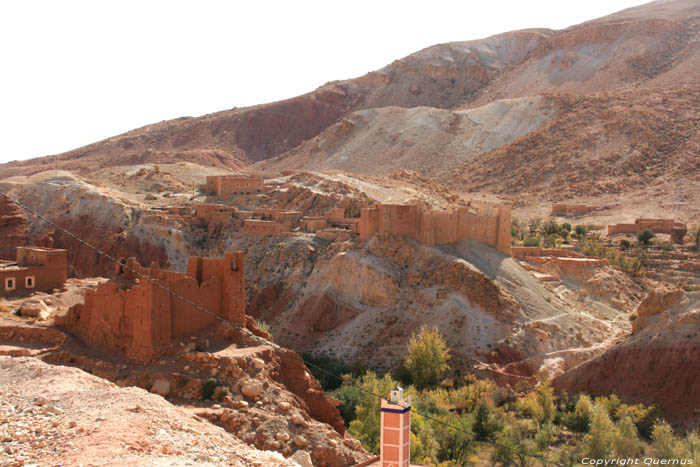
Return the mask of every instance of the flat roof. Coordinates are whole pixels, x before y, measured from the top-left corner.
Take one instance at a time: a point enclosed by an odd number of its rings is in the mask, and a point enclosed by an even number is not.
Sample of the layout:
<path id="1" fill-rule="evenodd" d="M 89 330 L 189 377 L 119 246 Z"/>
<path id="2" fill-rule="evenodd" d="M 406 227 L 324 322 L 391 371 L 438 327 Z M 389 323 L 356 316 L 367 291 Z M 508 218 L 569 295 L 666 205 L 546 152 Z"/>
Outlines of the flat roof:
<path id="1" fill-rule="evenodd" d="M 58 253 L 67 252 L 67 250 L 65 249 L 47 248 L 43 247 L 29 246 L 23 246 L 21 247 L 17 247 L 18 251 L 20 249 L 36 251 L 47 253 Z"/>
<path id="2" fill-rule="evenodd" d="M 0 264 L 0 272 L 6 272 L 10 271 L 11 272 L 28 271 L 34 269 L 45 268 L 45 266 L 43 265 L 19 266 L 16 262 L 8 264 Z"/>

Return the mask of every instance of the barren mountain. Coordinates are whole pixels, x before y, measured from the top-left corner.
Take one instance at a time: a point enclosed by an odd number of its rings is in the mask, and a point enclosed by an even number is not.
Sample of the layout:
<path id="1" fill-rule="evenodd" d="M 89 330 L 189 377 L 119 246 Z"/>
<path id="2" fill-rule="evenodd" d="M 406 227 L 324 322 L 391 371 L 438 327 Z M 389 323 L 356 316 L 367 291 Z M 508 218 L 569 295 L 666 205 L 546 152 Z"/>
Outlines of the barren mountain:
<path id="1" fill-rule="evenodd" d="M 438 326 L 452 352 L 455 370 L 486 376 L 511 387 L 549 374 L 558 389 L 619 395 L 627 401 L 657 403 L 672 417 L 697 424 L 697 416 L 686 409 L 698 404 L 698 253 L 692 223 L 679 245 L 660 232 L 650 245 L 639 245 L 633 235 L 607 238 L 604 226 L 645 217 L 672 217 L 681 222 L 700 222 L 700 3 L 696 0 L 661 0 L 558 31 L 539 29 L 509 32 L 480 40 L 434 45 L 356 79 L 328 83 L 310 93 L 284 101 L 152 124 L 63 154 L 0 165 L 0 189 L 111 255 L 184 272 L 189 256 L 218 257 L 235 249 L 244 252 L 246 329 L 291 350 L 214 328 L 172 342 L 162 357 L 142 366 L 102 349 L 90 348 L 68 333 L 47 324 L 114 272 L 114 264 L 80 242 L 0 197 L 0 259 L 12 259 L 18 244 L 67 248 L 69 282 L 50 293 L 9 294 L 0 307 L 0 354 L 38 357 L 47 362 L 78 366 L 96 377 L 64 369 L 49 369 L 35 359 L 1 360 L 3 395 L 23 410 L 6 416 L 42 461 L 55 462 L 60 454 L 88 463 L 105 439 L 102 429 L 71 433 L 70 419 L 113 419 L 81 404 L 74 383 L 107 400 L 122 444 L 116 459 L 128 463 L 132 452 L 182 462 L 274 465 L 303 447 L 316 465 L 344 466 L 369 457 L 357 441 L 346 435 L 339 412 L 294 352 L 308 352 L 364 362 L 379 370 L 396 368 L 404 358 L 409 337 L 424 324 Z M 530 240 L 555 247 L 508 254 L 471 239 L 440 246 L 386 233 L 360 237 L 356 222 L 363 208 L 381 203 L 411 205 L 400 209 L 474 210 L 479 201 L 508 201 L 515 221 L 550 216 L 553 201 L 578 200 L 594 207 L 584 215 L 567 219 L 568 233 L 549 223 L 514 222 L 514 244 Z M 219 196 L 196 189 L 208 176 L 235 172 L 265 172 L 264 191 Z M 203 384 L 215 374 L 237 393 L 250 377 L 264 380 L 261 398 L 237 394 L 222 404 L 201 401 Z M 56 438 L 36 440 L 23 427 L 53 417 L 40 407 L 75 402 L 49 433 Z M 143 393 L 162 378 L 173 388 L 166 401 Z M 38 441 L 53 449 L 69 435 L 75 445 L 44 453 Z M 38 306 L 38 318 L 22 314 L 25 302 Z M 288 216 L 289 225 L 273 225 L 273 215 Z M 220 444 L 213 451 L 201 443 L 210 437 Z M 298 212 L 254 213 L 259 208 Z M 48 377 L 59 382 L 43 392 Z M 223 448 L 238 453 L 224 460 Z M 126 430 L 136 420 L 147 424 Z"/>
<path id="2" fill-rule="evenodd" d="M 551 100 L 540 96 L 499 101 L 480 107 L 457 111 L 444 110 L 431 107 L 415 107 L 411 108 L 387 107 L 357 111 L 327 129 L 319 135 L 303 143 L 280 157 L 257 164 L 254 168 L 272 171 L 288 169 L 318 170 L 323 169 L 339 169 L 362 173 L 373 173 L 390 171 L 397 167 L 419 171 L 429 177 L 439 171 L 449 171 L 481 153 L 504 145 L 542 127 L 557 111 L 557 105 Z"/>
<path id="3" fill-rule="evenodd" d="M 386 169 L 391 158 L 398 156 L 391 168 L 413 168 L 428 174 L 462 163 L 461 173 L 477 172 L 475 181 L 462 176 L 453 182 L 455 188 L 513 194 L 514 186 L 502 186 L 487 173 L 505 152 L 515 170 L 526 164 L 538 166 L 551 164 L 546 153 L 555 151 L 589 168 L 591 157 L 625 171 L 627 159 L 676 157 L 665 143 L 662 149 L 644 141 L 668 134 L 668 142 L 698 139 L 687 132 L 696 123 L 685 107 L 657 99 L 663 91 L 693 102 L 698 93 L 696 70 L 700 59 L 700 7 L 695 0 L 661 0 L 558 31 L 535 29 L 505 33 L 480 40 L 434 45 L 359 78 L 329 83 L 311 93 L 281 102 L 158 123 L 52 158 L 42 158 L 0 166 L 1 177 L 33 173 L 57 166 L 82 173 L 109 166 L 156 162 L 188 161 L 233 169 L 281 155 L 270 167 L 353 168 L 368 165 L 367 171 Z M 625 146 L 640 135 L 626 117 L 598 116 L 597 141 L 571 141 L 571 126 L 580 129 L 591 123 L 590 100 L 610 109 L 631 97 L 637 106 L 648 107 L 664 118 L 656 125 L 641 124 L 649 131 L 634 148 Z M 563 101 L 572 105 L 555 106 L 543 116 L 542 101 L 549 105 Z M 540 190 L 539 180 L 531 184 L 518 183 L 519 189 Z M 544 160 L 534 159 L 522 150 L 545 153 Z M 621 159 L 620 164 L 603 154 L 614 150 Z M 553 176 L 571 172 L 572 166 L 561 166 Z M 556 99 L 532 96 L 571 94 L 575 95 Z M 691 166 L 684 178 L 697 176 L 696 166 Z M 560 153 L 575 143 L 579 151 Z M 586 139 L 586 131 L 576 131 L 576 138 Z M 682 128 L 673 128 L 677 120 Z M 656 115 L 642 115 L 642 120 Z"/>

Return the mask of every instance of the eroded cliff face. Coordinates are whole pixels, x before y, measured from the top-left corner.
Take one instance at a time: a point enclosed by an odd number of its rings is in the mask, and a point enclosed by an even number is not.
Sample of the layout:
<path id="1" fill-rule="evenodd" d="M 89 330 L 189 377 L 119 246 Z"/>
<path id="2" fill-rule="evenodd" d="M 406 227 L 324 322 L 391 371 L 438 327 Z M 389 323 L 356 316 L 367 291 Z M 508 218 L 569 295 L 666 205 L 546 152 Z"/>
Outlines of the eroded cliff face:
<path id="1" fill-rule="evenodd" d="M 492 249 L 470 241 L 462 245 L 431 248 L 390 235 L 378 235 L 365 243 L 298 238 L 275 244 L 276 248 L 233 240 L 238 247 L 248 248 L 246 271 L 250 271 L 249 313 L 269 324 L 277 342 L 296 350 L 326 353 L 349 361 L 359 359 L 378 367 L 392 368 L 402 362 L 410 335 L 424 323 L 439 327 L 455 356 L 454 365 L 511 384 L 521 379 L 531 379 L 541 370 L 555 376 L 604 351 L 616 336 L 630 328 L 626 313 L 594 295 L 595 285 L 586 284 L 574 286 L 544 284 L 514 260 Z M 612 271 L 606 275 L 596 275 L 593 283 L 609 278 Z"/>
<path id="2" fill-rule="evenodd" d="M 641 307 L 644 321 L 642 326 L 636 325 L 634 332 L 595 358 L 589 360 L 555 379 L 554 387 L 571 392 L 583 391 L 593 394 L 616 394 L 628 402 L 654 403 L 662 408 L 665 416 L 677 421 L 691 421 L 700 419 L 700 414 L 690 410 L 700 405 L 700 310 L 700 293 L 684 294 L 679 300 L 678 293 L 672 291 L 649 294 L 654 296 Z M 652 301 L 661 306 L 648 306 Z"/>
<path id="3" fill-rule="evenodd" d="M 170 236 L 170 230 L 162 226 L 145 225 L 138 222 L 140 208 L 116 196 L 114 192 L 91 185 L 75 177 L 65 177 L 53 178 L 48 175 L 42 179 L 27 183 L 10 184 L 10 193 L 38 213 L 115 258 L 135 256 L 144 264 L 155 262 L 162 266 L 169 265 L 168 249 L 174 250 L 171 245 L 177 242 L 176 236 Z M 114 263 L 71 236 L 35 217 L 28 214 L 23 222 L 15 218 L 15 241 L 42 246 L 68 249 L 68 277 L 110 277 L 114 268 Z"/>
<path id="4" fill-rule="evenodd" d="M 23 211 L 16 205 L 5 198 L 0 196 L 0 238 L 2 238 L 0 245 L 0 259 L 13 260 L 16 258 L 16 247 L 24 245 L 26 241 L 27 237 L 28 224 Z"/>

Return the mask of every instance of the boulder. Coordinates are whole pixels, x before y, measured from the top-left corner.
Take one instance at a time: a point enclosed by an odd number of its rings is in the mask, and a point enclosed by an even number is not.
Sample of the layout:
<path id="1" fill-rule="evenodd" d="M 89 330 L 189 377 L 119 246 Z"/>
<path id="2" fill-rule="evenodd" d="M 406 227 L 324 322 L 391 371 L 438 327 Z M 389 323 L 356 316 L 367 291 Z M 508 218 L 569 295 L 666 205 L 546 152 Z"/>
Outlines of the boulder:
<path id="1" fill-rule="evenodd" d="M 292 415 L 291 418 L 292 423 L 296 424 L 297 425 L 301 425 L 304 423 L 304 419 L 303 416 L 298 413 L 296 413 Z"/>
<path id="2" fill-rule="evenodd" d="M 298 448 L 304 448 L 308 443 L 308 441 L 303 436 L 299 435 L 297 435 L 293 440 L 294 445 Z"/>
<path id="3" fill-rule="evenodd" d="M 26 302 L 20 307 L 20 312 L 22 316 L 36 318 L 44 319 L 48 318 L 49 314 L 49 310 L 41 300 L 36 301 Z"/>
<path id="4" fill-rule="evenodd" d="M 151 387 L 150 392 L 165 397 L 169 394 L 170 390 L 170 384 L 168 380 L 161 378 L 154 381 Z"/>
<path id="5" fill-rule="evenodd" d="M 257 380 L 249 380 L 241 387 L 241 391 L 245 396 L 250 397 L 256 397 L 260 395 L 263 390 L 263 386 L 261 382 Z"/>
<path id="6" fill-rule="evenodd" d="M 308 452 L 299 450 L 291 457 L 285 460 L 281 467 L 313 467 L 311 457 Z"/>
<path id="7" fill-rule="evenodd" d="M 654 290 L 651 290 L 640 304 L 637 310 L 637 313 L 640 318 L 661 313 L 671 308 L 680 302 L 684 294 L 682 290 L 678 289 L 658 289 Z"/>

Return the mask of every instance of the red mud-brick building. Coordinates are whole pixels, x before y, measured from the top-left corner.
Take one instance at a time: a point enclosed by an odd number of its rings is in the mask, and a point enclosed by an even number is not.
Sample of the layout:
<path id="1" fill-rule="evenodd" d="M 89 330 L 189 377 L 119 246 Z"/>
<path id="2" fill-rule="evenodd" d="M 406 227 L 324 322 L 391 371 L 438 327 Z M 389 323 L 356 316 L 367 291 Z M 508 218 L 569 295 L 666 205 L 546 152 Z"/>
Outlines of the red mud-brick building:
<path id="1" fill-rule="evenodd" d="M 634 224 L 621 223 L 608 226 L 608 236 L 620 234 L 635 234 L 644 229 L 649 229 L 656 233 L 670 234 L 675 238 L 682 239 L 687 232 L 687 225 L 676 221 L 673 219 L 647 219 L 641 218 L 635 220 Z"/>
<path id="2" fill-rule="evenodd" d="M 385 233 L 412 238 L 427 246 L 451 244 L 470 239 L 484 243 L 510 255 L 511 227 L 511 207 L 506 205 L 475 204 L 468 207 L 456 207 L 443 210 L 435 210 L 423 205 L 405 205 L 379 204 L 375 206 L 362 209 L 358 230 L 362 240 L 367 240 L 377 233 Z"/>
<path id="3" fill-rule="evenodd" d="M 303 215 L 301 211 L 278 209 L 267 209 L 259 208 L 253 210 L 253 216 L 261 220 L 269 220 L 277 222 L 284 225 L 286 230 L 290 230 L 297 227 Z"/>
<path id="4" fill-rule="evenodd" d="M 240 231 L 247 233 L 259 235 L 272 236 L 279 235 L 289 230 L 287 226 L 278 222 L 270 220 L 248 219 L 243 220 L 243 227 Z"/>
<path id="5" fill-rule="evenodd" d="M 227 175 L 223 176 L 207 176 L 205 185 L 200 188 L 206 192 L 218 195 L 220 197 L 227 197 L 232 195 L 251 194 L 255 194 L 264 192 L 265 188 L 264 180 L 262 176 L 235 175 Z"/>
<path id="6" fill-rule="evenodd" d="M 137 276 L 127 269 L 117 265 L 116 278 L 100 285 L 96 289 L 87 292 L 84 303 L 73 306 L 64 317 L 56 317 L 56 324 L 67 328 L 89 345 L 122 349 L 131 358 L 138 361 L 149 361 L 169 345 L 172 339 L 191 334 L 216 323 L 216 318 L 183 301 L 147 280 Z M 244 257 L 241 252 L 228 253 L 222 258 L 190 257 L 186 273 L 161 270 L 155 263 L 150 267 L 142 267 L 133 257 L 125 262 L 128 266 L 217 316 L 239 325 L 245 325 L 245 302 Z"/>
<path id="7" fill-rule="evenodd" d="M 207 224 L 225 224 L 235 217 L 236 208 L 219 204 L 197 204 L 195 208 L 195 218 L 198 220 Z"/>
<path id="8" fill-rule="evenodd" d="M 0 293 L 5 294 L 33 290 L 49 290 L 62 287 L 67 278 L 67 250 L 60 249 L 33 247 L 17 247 L 16 261 L 10 261 L 0 260 Z"/>

